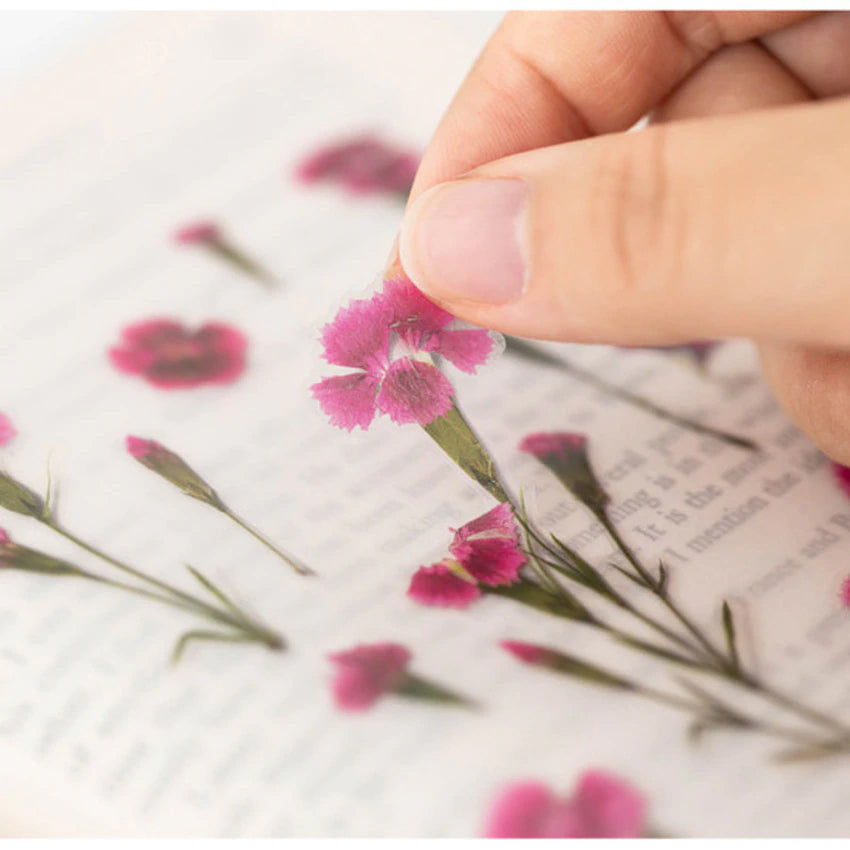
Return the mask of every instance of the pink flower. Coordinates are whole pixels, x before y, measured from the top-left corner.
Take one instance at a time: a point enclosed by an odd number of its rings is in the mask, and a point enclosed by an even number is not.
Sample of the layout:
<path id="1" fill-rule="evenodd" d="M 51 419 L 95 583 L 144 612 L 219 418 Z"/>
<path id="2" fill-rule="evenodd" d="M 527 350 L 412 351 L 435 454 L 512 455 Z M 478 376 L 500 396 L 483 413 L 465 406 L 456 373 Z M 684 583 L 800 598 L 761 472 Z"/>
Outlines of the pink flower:
<path id="1" fill-rule="evenodd" d="M 123 329 L 120 343 L 109 351 L 110 360 L 121 372 L 138 375 L 155 386 L 165 389 L 193 387 L 202 385 L 231 383 L 240 377 L 245 367 L 245 350 L 248 340 L 232 326 L 212 322 L 204 324 L 196 331 L 189 330 L 177 321 L 164 319 L 153 319 L 136 323 Z"/>
<path id="2" fill-rule="evenodd" d="M 412 577 L 407 593 L 410 598 L 423 605 L 464 609 L 481 596 L 481 592 L 476 583 L 466 580 L 451 570 L 444 562 L 425 567 L 420 567 Z"/>
<path id="3" fill-rule="evenodd" d="M 835 478 L 838 485 L 847 496 L 850 497 L 850 467 L 834 462 L 832 462 L 831 466 Z"/>
<path id="4" fill-rule="evenodd" d="M 220 241 L 221 233 L 218 225 L 211 221 L 198 221 L 182 227 L 176 230 L 173 235 L 173 239 L 178 244 L 185 245 L 208 244 Z"/>
<path id="5" fill-rule="evenodd" d="M 336 674 L 332 686 L 335 703 L 341 710 L 355 712 L 368 709 L 384 694 L 392 691 L 402 683 L 406 677 L 405 670 L 411 658 L 410 652 L 403 646 L 393 643 L 378 643 L 369 645 L 361 645 L 349 650 L 330 655 L 328 659 L 336 665 Z"/>
<path id="6" fill-rule="evenodd" d="M 0 446 L 5 446 L 16 436 L 17 432 L 9 418 L 0 412 Z"/>
<path id="7" fill-rule="evenodd" d="M 319 149 L 302 160 L 296 167 L 295 176 L 301 183 L 310 184 L 322 180 L 327 180 L 337 183 L 351 194 L 358 195 L 381 192 L 407 194 L 411 186 L 419 164 L 419 157 L 412 152 L 396 148 L 370 134 L 330 144 Z"/>
<path id="8" fill-rule="evenodd" d="M 518 446 L 521 451 L 532 454 L 544 463 L 548 460 L 566 460 L 571 453 L 586 452 L 587 437 L 582 434 L 571 432 L 538 432 L 526 436 Z"/>
<path id="9" fill-rule="evenodd" d="M 511 507 L 503 503 L 455 531 L 449 550 L 466 572 L 484 585 L 491 586 L 511 584 L 519 579 L 519 569 L 527 559 L 520 548 L 518 534 Z"/>
<path id="10" fill-rule="evenodd" d="M 641 836 L 645 825 L 645 802 L 641 794 L 628 783 L 614 776 L 598 771 L 587 771 L 579 777 L 573 796 L 559 799 L 545 784 L 537 782 L 522 782 L 511 784 L 500 793 L 491 808 L 483 835 L 492 838 L 636 838 Z"/>
<path id="11" fill-rule="evenodd" d="M 357 427 L 367 429 L 378 412 L 388 415 L 397 424 L 416 423 L 424 426 L 447 413 L 452 405 L 452 385 L 427 355 L 441 355 L 461 370 L 472 373 L 487 359 L 493 344 L 487 330 L 450 329 L 455 317 L 430 302 L 405 276 L 386 280 L 382 290 L 371 298 L 350 301 L 321 332 L 325 359 L 330 363 L 357 371 L 322 379 L 311 387 L 312 392 L 333 425 L 350 431 Z"/>
<path id="12" fill-rule="evenodd" d="M 535 665 L 544 665 L 551 653 L 547 648 L 532 644 L 515 641 L 501 641 L 500 646 L 516 658 L 525 663 Z"/>
<path id="13" fill-rule="evenodd" d="M 11 540 L 8 534 L 4 529 L 0 528 L 0 546 L 11 542 Z"/>
<path id="14" fill-rule="evenodd" d="M 132 435 L 128 435 L 125 440 L 126 447 L 129 454 L 136 459 L 146 459 L 166 451 L 162 445 L 155 441 L 143 439 Z"/>

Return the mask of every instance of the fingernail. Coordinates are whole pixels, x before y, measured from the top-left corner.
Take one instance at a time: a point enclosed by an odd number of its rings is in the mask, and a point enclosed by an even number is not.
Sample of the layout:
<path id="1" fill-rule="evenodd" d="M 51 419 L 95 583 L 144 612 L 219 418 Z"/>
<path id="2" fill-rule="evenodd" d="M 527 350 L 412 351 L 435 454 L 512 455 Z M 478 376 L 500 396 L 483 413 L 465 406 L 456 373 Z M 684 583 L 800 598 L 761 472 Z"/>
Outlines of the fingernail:
<path id="1" fill-rule="evenodd" d="M 524 181 L 512 179 L 474 179 L 449 183 L 432 188 L 415 201 L 405 216 L 400 236 L 400 252 L 405 271 L 423 291 L 444 300 L 468 300 L 486 303 L 503 303 L 513 301 L 524 292 L 527 275 L 525 225 L 528 189 Z"/>

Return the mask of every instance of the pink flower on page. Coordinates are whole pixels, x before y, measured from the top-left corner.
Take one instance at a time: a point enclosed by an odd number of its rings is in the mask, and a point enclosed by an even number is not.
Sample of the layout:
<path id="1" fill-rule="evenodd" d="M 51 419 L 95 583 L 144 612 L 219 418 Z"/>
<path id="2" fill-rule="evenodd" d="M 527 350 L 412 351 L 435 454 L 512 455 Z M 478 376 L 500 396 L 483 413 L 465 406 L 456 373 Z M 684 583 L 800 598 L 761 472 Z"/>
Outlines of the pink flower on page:
<path id="1" fill-rule="evenodd" d="M 571 432 L 540 432 L 527 435 L 518 446 L 520 450 L 533 455 L 543 462 L 550 460 L 566 460 L 572 453 L 582 453 L 586 452 L 587 438 L 583 434 Z"/>
<path id="2" fill-rule="evenodd" d="M 485 837 L 496 838 L 639 838 L 645 827 L 645 802 L 642 795 L 628 783 L 614 776 L 598 771 L 587 771 L 579 777 L 574 793 L 571 797 L 559 798 L 542 782 L 520 782 L 509 785 L 498 795 L 491 808 L 484 830 Z"/>
<path id="3" fill-rule="evenodd" d="M 429 606 L 465 609 L 482 595 L 476 583 L 465 579 L 452 570 L 444 561 L 430 566 L 422 566 L 412 576 L 407 595 L 418 603 Z"/>
<path id="4" fill-rule="evenodd" d="M 357 427 L 367 429 L 378 412 L 384 414 L 397 424 L 414 423 L 425 426 L 451 409 L 453 389 L 447 378 L 432 362 L 432 355 L 441 355 L 463 371 L 472 372 L 484 362 L 492 349 L 493 342 L 486 330 L 457 330 L 447 327 L 455 321 L 451 315 L 427 300 L 406 277 L 385 280 L 382 291 L 367 299 L 354 300 L 340 310 L 333 321 L 324 326 L 320 334 L 325 359 L 331 364 L 356 370 L 345 374 L 325 378 L 311 387 L 312 393 L 333 425 L 350 431 Z"/>
<path id="5" fill-rule="evenodd" d="M 300 182 L 310 184 L 323 180 L 336 183 L 353 195 L 362 195 L 376 193 L 396 193 L 405 195 L 409 192 L 419 164 L 419 156 L 411 151 L 401 149 L 387 143 L 372 135 L 364 135 L 323 146 L 306 157 L 296 166 L 295 175 Z"/>
<path id="6" fill-rule="evenodd" d="M 0 412 L 0 447 L 7 445 L 16 436 L 17 432 L 9 418 Z"/>
<path id="7" fill-rule="evenodd" d="M 411 657 L 410 652 L 403 646 L 393 643 L 379 643 L 368 645 L 360 645 L 351 649 L 330 655 L 329 660 L 336 665 L 336 674 L 332 683 L 332 691 L 337 708 L 346 711 L 355 712 L 367 710 L 384 694 L 392 691 L 403 682 L 406 676 L 405 671 Z"/>
<path id="8" fill-rule="evenodd" d="M 449 550 L 465 571 L 481 583 L 488 586 L 510 585 L 519 579 L 519 570 L 526 560 L 519 543 L 519 537 L 511 507 L 503 503 L 455 531 Z"/>
<path id="9" fill-rule="evenodd" d="M 247 341 L 241 333 L 231 326 L 210 321 L 193 332 L 175 320 L 153 319 L 129 325 L 122 331 L 120 343 L 108 351 L 114 367 L 127 374 L 136 374 L 154 386 L 165 389 L 194 387 L 206 384 L 224 384 L 233 382 L 239 378 L 244 370 Z"/>
<path id="10" fill-rule="evenodd" d="M 11 539 L 5 529 L 0 528 L 0 546 L 11 542 Z"/>
<path id="11" fill-rule="evenodd" d="M 506 640 L 500 642 L 500 646 L 517 659 L 527 664 L 544 666 L 551 655 L 551 651 L 544 647 L 537 645 L 516 641 L 510 641 Z"/>
<path id="12" fill-rule="evenodd" d="M 221 237 L 221 232 L 217 224 L 211 221 L 203 220 L 186 225 L 179 228 L 174 232 L 173 237 L 174 242 L 181 245 L 191 245 L 217 243 Z"/>
<path id="13" fill-rule="evenodd" d="M 845 494 L 850 498 L 850 467 L 834 462 L 832 462 L 831 467 L 836 481 L 838 485 Z"/>

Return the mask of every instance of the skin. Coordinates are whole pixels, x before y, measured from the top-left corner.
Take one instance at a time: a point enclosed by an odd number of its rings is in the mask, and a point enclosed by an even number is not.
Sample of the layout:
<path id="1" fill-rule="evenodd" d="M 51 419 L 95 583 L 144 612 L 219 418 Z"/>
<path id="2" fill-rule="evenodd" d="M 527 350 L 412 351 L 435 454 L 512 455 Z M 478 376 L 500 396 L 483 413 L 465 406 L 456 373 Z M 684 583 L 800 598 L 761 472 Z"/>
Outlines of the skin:
<path id="1" fill-rule="evenodd" d="M 850 464 L 850 12 L 612 12 L 521 12 L 508 14 L 462 85 L 429 144 L 413 188 L 404 225 L 404 245 L 416 245 L 416 228 L 431 195 L 416 203 L 426 191 L 447 181 L 521 177 L 529 185 L 528 282 L 524 296 L 507 304 L 487 304 L 454 299 L 436 280 L 413 280 L 450 311 L 473 323 L 526 337 L 617 344 L 674 344 L 696 338 L 748 337 L 757 343 L 766 380 L 791 417 L 826 453 Z M 624 131 L 648 113 L 652 126 L 629 134 Z"/>

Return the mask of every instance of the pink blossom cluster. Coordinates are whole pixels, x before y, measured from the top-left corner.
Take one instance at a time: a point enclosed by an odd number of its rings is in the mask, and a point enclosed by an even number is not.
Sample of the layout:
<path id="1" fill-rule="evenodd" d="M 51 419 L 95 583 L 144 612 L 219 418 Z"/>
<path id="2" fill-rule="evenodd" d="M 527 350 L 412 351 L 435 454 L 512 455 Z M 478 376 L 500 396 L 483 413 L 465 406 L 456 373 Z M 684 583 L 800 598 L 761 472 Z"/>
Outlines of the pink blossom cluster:
<path id="1" fill-rule="evenodd" d="M 356 647 L 330 655 L 329 660 L 336 666 L 336 673 L 332 683 L 332 691 L 337 707 L 344 711 L 357 712 L 367 710 L 383 695 L 394 690 L 405 678 L 405 670 L 412 656 L 404 646 L 394 643 L 375 643 Z"/>
<path id="2" fill-rule="evenodd" d="M 382 290 L 370 298 L 350 301 L 320 333 L 325 358 L 330 364 L 355 370 L 346 374 L 326 377 L 311 387 L 312 393 L 333 425 L 350 431 L 357 427 L 367 430 L 377 413 L 386 414 L 397 424 L 416 423 L 423 426 L 446 414 L 452 406 L 453 386 L 432 361 L 433 355 L 440 355 L 462 371 L 472 373 L 485 362 L 493 347 L 493 340 L 486 330 L 455 328 L 453 316 L 427 299 L 405 275 L 384 280 Z"/>
<path id="3" fill-rule="evenodd" d="M 511 584 L 519 580 L 519 571 L 526 559 L 520 547 L 518 533 L 511 506 L 503 503 L 455 531 L 449 547 L 450 556 L 433 565 L 420 567 L 412 577 L 407 594 L 414 600 L 423 605 L 464 609 L 482 595 L 481 586 L 492 587 Z"/>

